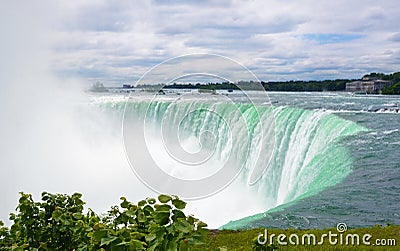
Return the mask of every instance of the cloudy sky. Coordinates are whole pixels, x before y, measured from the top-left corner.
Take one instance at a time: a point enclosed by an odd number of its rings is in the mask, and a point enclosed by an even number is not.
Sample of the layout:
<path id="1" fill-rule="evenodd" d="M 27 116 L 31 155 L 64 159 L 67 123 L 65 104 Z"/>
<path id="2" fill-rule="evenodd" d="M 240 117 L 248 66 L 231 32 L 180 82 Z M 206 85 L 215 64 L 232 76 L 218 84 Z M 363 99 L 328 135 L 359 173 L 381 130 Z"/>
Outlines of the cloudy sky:
<path id="1" fill-rule="evenodd" d="M 393 72 L 399 70 L 400 60 L 400 6 L 396 0 L 313 1 L 307 0 L 283 1 L 133 1 L 89 1 L 79 3 L 56 1 L 47 5 L 41 4 L 13 4 L 10 10 L 30 16 L 28 23 L 40 19 L 46 24 L 40 29 L 32 28 L 36 35 L 47 39 L 46 47 L 51 55 L 48 62 L 52 71 L 63 77 L 77 77 L 91 83 L 98 80 L 108 83 L 134 82 L 151 67 L 172 57 L 194 53 L 211 53 L 229 57 L 243 64 L 255 73 L 260 80 L 267 80 L 357 78 L 368 72 Z"/>

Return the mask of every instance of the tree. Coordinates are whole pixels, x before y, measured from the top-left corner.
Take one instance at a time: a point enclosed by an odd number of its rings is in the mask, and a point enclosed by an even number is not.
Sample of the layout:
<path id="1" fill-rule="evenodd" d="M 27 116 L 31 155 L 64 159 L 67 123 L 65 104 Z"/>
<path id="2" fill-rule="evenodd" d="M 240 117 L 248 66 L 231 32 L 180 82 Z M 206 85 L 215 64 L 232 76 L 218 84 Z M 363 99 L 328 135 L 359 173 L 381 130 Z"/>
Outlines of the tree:
<path id="1" fill-rule="evenodd" d="M 397 83 L 390 86 L 384 87 L 382 90 L 382 94 L 393 95 L 399 95 L 400 93 L 400 82 Z"/>
<path id="2" fill-rule="evenodd" d="M 104 215 L 98 215 L 89 209 L 85 214 L 84 209 L 85 202 L 81 199 L 82 195 L 76 192 L 72 195 L 60 194 L 51 194 L 44 191 L 41 202 L 35 202 L 30 194 L 21 193 L 16 213 L 10 214 L 10 220 L 14 222 L 10 228 L 6 227 L 0 221 L 0 250 L 102 250 L 178 250 L 182 242 L 188 245 L 201 244 L 208 230 L 207 225 L 190 215 L 186 216 L 182 210 L 187 204 L 176 196 L 162 195 L 158 196 L 158 201 L 152 197 L 140 201 L 136 204 L 129 202 L 124 196 L 119 206 L 114 206 Z"/>

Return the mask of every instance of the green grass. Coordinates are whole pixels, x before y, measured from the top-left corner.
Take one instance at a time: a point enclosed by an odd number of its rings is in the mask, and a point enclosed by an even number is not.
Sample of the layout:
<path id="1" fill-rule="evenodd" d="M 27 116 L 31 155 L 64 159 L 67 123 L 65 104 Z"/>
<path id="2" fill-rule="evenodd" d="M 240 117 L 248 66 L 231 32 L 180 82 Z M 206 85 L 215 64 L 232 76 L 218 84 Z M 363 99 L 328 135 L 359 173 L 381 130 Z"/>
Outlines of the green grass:
<path id="1" fill-rule="evenodd" d="M 275 236 L 275 243 L 278 248 L 277 250 L 358 250 L 400 250 L 400 226 L 389 226 L 383 227 L 379 226 L 375 226 L 370 228 L 365 228 L 349 229 L 343 233 L 343 243 L 345 243 L 345 238 L 347 234 L 358 234 L 360 237 L 360 245 L 331 245 L 328 238 L 325 238 L 322 245 L 291 245 L 283 246 L 276 243 L 277 239 Z M 234 231 L 226 230 L 212 230 L 206 240 L 204 245 L 196 246 L 193 250 L 239 250 L 243 251 L 252 249 L 253 244 L 259 235 L 265 232 L 265 229 L 253 229 L 251 230 Z M 338 234 L 336 228 L 330 228 L 332 229 L 316 230 L 318 229 L 308 230 L 304 230 L 288 229 L 284 230 L 278 229 L 268 229 L 268 236 L 274 235 L 284 234 L 288 237 L 292 234 L 297 234 L 300 238 L 300 243 L 302 234 L 314 234 L 316 237 L 316 241 L 319 242 L 322 234 L 328 234 L 330 230 L 332 234 Z M 379 246 L 373 245 L 377 239 L 395 239 L 395 246 Z M 368 241 L 372 244 L 369 246 L 362 244 L 362 238 L 365 234 L 369 234 L 373 237 Z"/>

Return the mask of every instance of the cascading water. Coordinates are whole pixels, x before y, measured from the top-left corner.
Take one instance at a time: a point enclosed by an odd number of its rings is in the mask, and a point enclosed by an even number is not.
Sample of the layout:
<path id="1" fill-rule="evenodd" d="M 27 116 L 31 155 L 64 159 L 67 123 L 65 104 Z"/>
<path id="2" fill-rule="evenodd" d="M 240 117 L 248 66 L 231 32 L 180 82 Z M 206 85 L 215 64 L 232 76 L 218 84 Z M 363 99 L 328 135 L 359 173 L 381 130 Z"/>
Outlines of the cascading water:
<path id="1" fill-rule="evenodd" d="M 164 101 L 142 101 L 129 101 L 125 111 L 134 115 L 139 119 L 146 117 L 146 128 L 150 129 L 148 147 L 154 161 L 168 174 L 188 180 L 213 175 L 230 156 L 234 156 L 235 164 L 229 168 L 239 170 L 240 174 L 236 178 L 241 190 L 245 193 L 255 197 L 259 207 L 264 211 L 283 205 L 314 194 L 330 186 L 340 183 L 351 171 L 351 159 L 346 148 L 340 145 L 340 141 L 343 137 L 355 134 L 366 129 L 353 122 L 342 119 L 328 111 L 283 107 L 264 107 L 260 105 L 257 110 L 249 104 L 213 103 L 202 100 L 180 101 L 176 102 Z M 208 161 L 200 164 L 192 170 L 185 169 L 163 149 L 163 143 L 160 139 L 173 134 L 178 129 L 179 142 L 175 142 L 188 153 L 194 153 L 202 150 Z M 115 102 L 111 103 L 103 103 L 103 106 L 122 112 L 124 108 L 125 102 Z M 224 226 L 228 228 L 243 227 L 250 221 L 255 219 L 250 217 Z M 271 157 L 270 149 L 260 149 L 263 140 L 275 142 L 275 148 Z M 274 116 L 274 128 L 265 125 L 261 128 L 260 120 L 269 118 L 272 112 Z M 264 168 L 255 165 L 269 163 L 264 173 L 255 170 Z M 245 119 L 246 126 L 236 122 L 241 116 Z M 262 176 L 255 180 L 250 178 L 255 172 Z M 241 138 L 250 140 L 248 145 L 241 142 Z"/>

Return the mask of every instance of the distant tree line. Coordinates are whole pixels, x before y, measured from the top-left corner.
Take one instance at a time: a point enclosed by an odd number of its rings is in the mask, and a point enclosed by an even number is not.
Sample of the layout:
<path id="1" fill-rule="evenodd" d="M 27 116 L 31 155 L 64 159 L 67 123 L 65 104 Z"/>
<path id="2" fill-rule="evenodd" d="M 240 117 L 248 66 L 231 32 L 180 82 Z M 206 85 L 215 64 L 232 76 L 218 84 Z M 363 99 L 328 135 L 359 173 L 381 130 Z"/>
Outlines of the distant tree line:
<path id="1" fill-rule="evenodd" d="M 297 92 L 306 91 L 341 91 L 345 90 L 346 82 L 349 82 L 351 80 L 343 79 L 338 79 L 336 80 L 310 81 L 299 81 L 271 82 L 267 82 L 261 81 L 261 85 L 268 91 L 299 91 Z M 199 89 L 222 90 L 239 90 L 238 85 L 229 82 L 223 82 L 221 83 L 212 83 L 202 84 L 198 83 L 194 84 L 190 83 L 186 84 L 179 84 L 175 83 L 168 85 L 163 88 L 168 89 Z M 256 82 L 248 81 L 240 81 L 239 86 L 243 89 L 259 89 Z"/>
<path id="2" fill-rule="evenodd" d="M 381 79 L 391 81 L 393 84 L 382 89 L 382 94 L 393 95 L 400 95 L 400 72 L 395 72 L 397 73 L 388 74 L 376 73 L 372 73 L 368 76 L 372 77 L 376 75 L 380 77 Z"/>
<path id="3" fill-rule="evenodd" d="M 382 90 L 382 94 L 391 95 L 400 95 L 400 82 L 397 82 L 397 83 L 387 87 L 384 87 Z"/>
<path id="4" fill-rule="evenodd" d="M 230 90 L 230 89 L 234 90 L 238 90 L 239 88 L 235 85 L 232 83 L 227 82 L 217 83 L 210 83 L 212 82 L 204 84 L 198 83 L 194 84 L 190 83 L 186 84 L 179 84 L 175 83 L 168 85 L 165 86 L 164 89 L 200 89 L 219 90 Z"/>
<path id="5" fill-rule="evenodd" d="M 400 72 L 390 73 L 391 74 L 378 73 L 372 72 L 374 73 L 367 74 L 363 76 L 363 78 L 367 78 L 366 77 L 374 79 L 380 79 L 384 80 L 393 81 L 395 83 L 399 82 L 400 80 Z"/>
<path id="6" fill-rule="evenodd" d="M 305 92 L 303 91 L 311 92 L 334 91 L 345 91 L 347 82 L 354 81 L 355 79 L 337 79 L 333 80 L 316 80 L 304 81 L 300 80 L 294 81 L 295 80 L 287 81 L 273 81 L 269 82 L 261 81 L 260 84 L 268 91 L 277 91 L 300 92 Z M 198 89 L 221 90 L 239 90 L 238 85 L 231 82 L 214 83 L 210 82 L 208 83 L 188 83 L 184 84 L 180 83 L 175 83 L 164 86 L 163 89 Z M 363 78 L 378 79 L 391 81 L 393 84 L 384 88 L 381 94 L 400 94 L 400 71 L 395 73 L 388 74 L 380 73 L 371 73 L 363 76 Z M 249 81 L 239 81 L 239 85 L 242 89 L 253 90 L 259 89 L 257 82 Z"/>
<path id="7" fill-rule="evenodd" d="M 293 92 L 311 91 L 309 92 L 315 91 L 319 92 L 324 91 L 344 91 L 346 87 L 346 83 L 351 80 L 345 79 L 337 79 L 335 80 L 309 81 L 297 81 L 275 82 L 261 82 L 264 87 L 266 91 L 295 91 Z"/>

